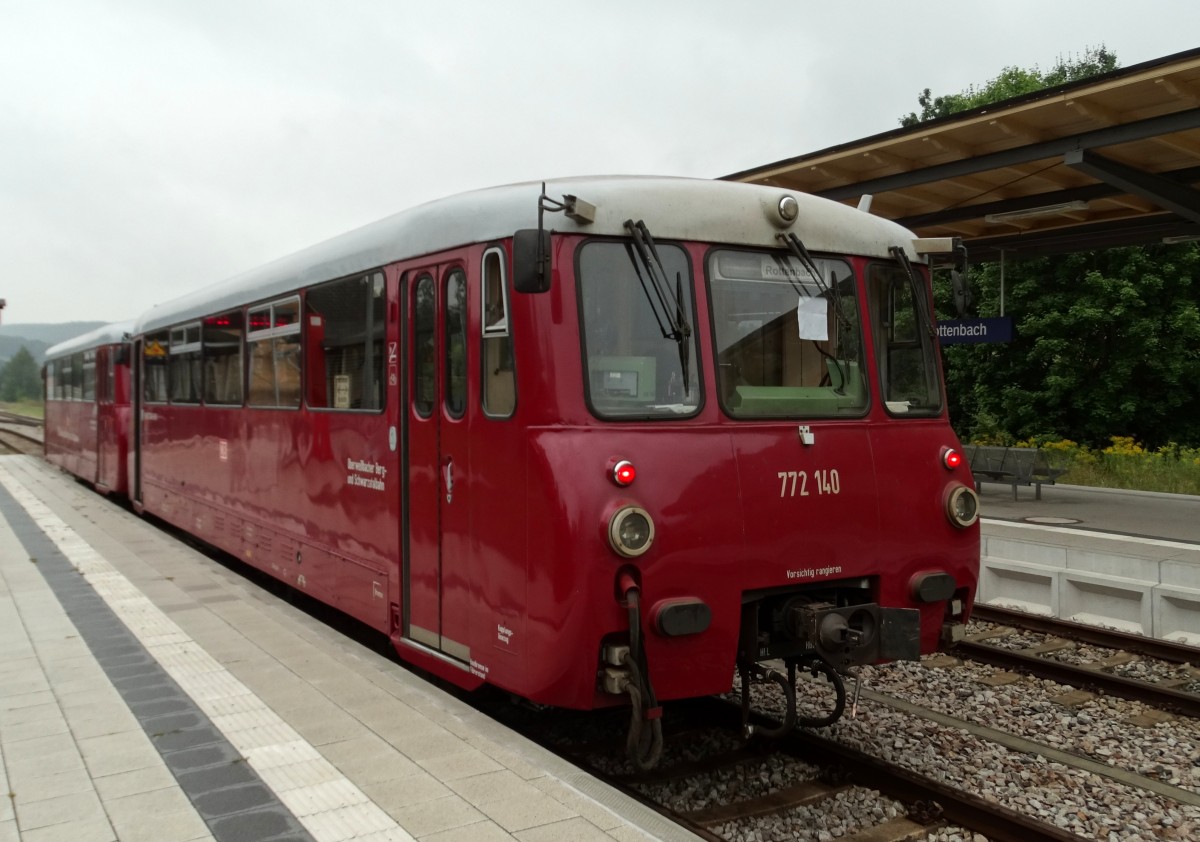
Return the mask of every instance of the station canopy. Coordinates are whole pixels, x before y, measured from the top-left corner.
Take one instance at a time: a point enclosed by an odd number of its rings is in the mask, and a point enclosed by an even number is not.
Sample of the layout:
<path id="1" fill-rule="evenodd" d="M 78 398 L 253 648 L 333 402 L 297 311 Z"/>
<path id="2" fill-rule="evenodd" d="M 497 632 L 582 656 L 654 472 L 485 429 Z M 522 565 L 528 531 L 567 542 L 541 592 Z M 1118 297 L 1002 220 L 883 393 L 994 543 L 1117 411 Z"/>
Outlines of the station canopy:
<path id="1" fill-rule="evenodd" d="M 786 187 L 854 205 L 870 195 L 870 212 L 894 220 L 924 237 L 962 237 L 972 262 L 999 260 L 1000 255 L 1029 256 L 1092 250 L 1116 246 L 1200 239 L 1200 53 L 1197 49 L 782 161 L 726 176 L 727 180 Z"/>

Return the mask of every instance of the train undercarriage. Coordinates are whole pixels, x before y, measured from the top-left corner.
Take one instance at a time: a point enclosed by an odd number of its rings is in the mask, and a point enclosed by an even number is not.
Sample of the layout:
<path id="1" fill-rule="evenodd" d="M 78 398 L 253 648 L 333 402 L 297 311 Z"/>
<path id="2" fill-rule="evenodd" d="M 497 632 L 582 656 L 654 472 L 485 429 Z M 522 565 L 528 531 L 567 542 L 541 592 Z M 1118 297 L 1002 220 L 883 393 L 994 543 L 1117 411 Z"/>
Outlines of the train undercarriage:
<path id="1" fill-rule="evenodd" d="M 744 594 L 735 670 L 741 695 L 743 736 L 778 737 L 797 727 L 824 727 L 837 721 L 857 700 L 848 698 L 845 677 L 855 678 L 855 667 L 884 661 L 920 659 L 921 653 L 921 611 L 916 608 L 887 607 L 871 601 L 872 582 L 865 578 L 826 583 L 803 589 L 791 587 Z M 631 763 L 644 771 L 657 764 L 662 751 L 661 711 L 649 679 L 650 672 L 641 638 L 641 613 L 639 588 L 630 580 L 622 589 L 631 631 L 629 645 L 609 645 L 604 648 L 602 684 L 606 692 L 630 696 L 631 718 L 626 747 Z M 754 715 L 751 692 L 754 685 L 769 687 L 781 693 L 783 716 L 772 715 L 779 725 L 765 726 Z M 955 593 L 955 581 L 945 574 L 930 574 L 916 591 L 925 602 L 951 599 Z M 819 693 L 819 698 L 803 699 L 814 685 L 800 679 L 803 672 L 826 681 L 833 694 Z"/>

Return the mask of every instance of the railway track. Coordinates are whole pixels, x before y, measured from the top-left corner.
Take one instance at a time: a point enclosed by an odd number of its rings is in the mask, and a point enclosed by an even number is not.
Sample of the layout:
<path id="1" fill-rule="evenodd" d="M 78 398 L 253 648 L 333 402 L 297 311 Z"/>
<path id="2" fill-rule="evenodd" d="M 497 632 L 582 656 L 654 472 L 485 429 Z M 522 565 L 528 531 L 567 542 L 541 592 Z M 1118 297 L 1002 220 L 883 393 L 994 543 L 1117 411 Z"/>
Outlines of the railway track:
<path id="1" fill-rule="evenodd" d="M 40 420 L 0 410 L 0 454 L 13 454 L 40 455 L 43 449 L 42 438 L 32 431 L 40 430 L 42 424 Z"/>
<path id="2" fill-rule="evenodd" d="M 1200 719 L 1200 649 L 1182 644 L 1003 609 L 977 606 L 974 619 L 996 624 L 998 628 L 957 643 L 952 653 L 957 656 L 1084 690 L 1144 703 L 1172 713 Z M 1125 676 L 1111 671 L 1141 657 L 1181 666 L 1181 677 L 1155 682 Z M 1044 636 L 1043 642 L 1017 649 L 1002 645 L 1015 629 L 1023 629 Z M 1061 654 L 1081 644 L 1102 649 L 1106 654 L 1076 664 L 1063 659 Z"/>
<path id="3" fill-rule="evenodd" d="M 1 410 L 0 411 L 0 423 L 22 426 L 41 427 L 43 423 L 38 419 Z"/>
<path id="4" fill-rule="evenodd" d="M 748 839 L 819 838 L 814 828 L 822 825 L 821 815 L 852 812 L 856 827 L 833 834 L 845 842 L 891 842 L 930 838 L 941 829 L 960 828 L 998 842 L 1068 842 L 1082 837 L 949 784 L 941 783 L 832 739 L 799 729 L 778 740 L 739 740 L 740 705 L 714 697 L 671 706 L 664 761 L 652 772 L 633 772 L 613 746 L 622 742 L 615 719 L 611 736 L 599 732 L 594 713 L 581 742 L 575 725 L 565 725 L 565 738 L 545 733 L 545 712 L 510 724 L 608 783 L 648 805 L 709 842 Z M 779 724 L 761 716 L 757 724 L 771 727 Z"/>

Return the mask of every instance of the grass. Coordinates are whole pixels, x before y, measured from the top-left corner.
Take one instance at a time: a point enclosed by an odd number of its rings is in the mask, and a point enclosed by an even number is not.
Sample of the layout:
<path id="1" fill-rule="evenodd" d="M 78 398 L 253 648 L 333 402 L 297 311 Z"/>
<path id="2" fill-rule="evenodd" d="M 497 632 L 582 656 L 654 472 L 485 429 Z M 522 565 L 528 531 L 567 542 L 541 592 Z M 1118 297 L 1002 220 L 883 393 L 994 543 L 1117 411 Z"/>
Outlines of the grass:
<path id="1" fill-rule="evenodd" d="M 26 416 L 40 419 L 44 418 L 44 407 L 41 401 L 26 400 L 12 403 L 4 402 L 0 402 L 0 410 Z"/>
<path id="2" fill-rule="evenodd" d="M 1092 449 L 1069 440 L 1047 440 L 1035 439 L 1014 443 L 1015 446 L 1040 447 L 1053 467 L 1066 469 L 1066 473 L 1058 478 L 1058 482 L 1075 485 L 1196 495 L 1200 495 L 1200 448 L 1182 446 L 1171 443 L 1154 450 L 1147 449 L 1129 437 L 1114 436 L 1109 446 L 1100 450 Z"/>

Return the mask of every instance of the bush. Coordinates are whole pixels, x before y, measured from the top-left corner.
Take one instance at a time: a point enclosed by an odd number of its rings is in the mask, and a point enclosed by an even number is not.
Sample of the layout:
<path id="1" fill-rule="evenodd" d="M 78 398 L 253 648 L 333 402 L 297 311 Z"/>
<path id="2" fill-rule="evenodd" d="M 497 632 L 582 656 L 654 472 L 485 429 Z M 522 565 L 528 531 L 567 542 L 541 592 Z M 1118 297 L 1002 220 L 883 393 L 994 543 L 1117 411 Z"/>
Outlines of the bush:
<path id="1" fill-rule="evenodd" d="M 1041 448 L 1052 466 L 1067 469 L 1058 482 L 1087 486 L 1200 495 L 1200 448 L 1181 446 L 1171 442 L 1156 449 L 1148 449 L 1131 436 L 1112 436 L 1108 446 L 1098 451 L 1070 440 L 1035 436 L 1023 441 L 1002 443 Z M 976 444 L 991 444 L 996 442 L 979 440 Z"/>

